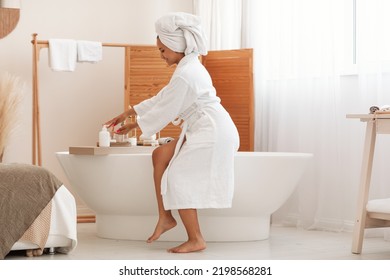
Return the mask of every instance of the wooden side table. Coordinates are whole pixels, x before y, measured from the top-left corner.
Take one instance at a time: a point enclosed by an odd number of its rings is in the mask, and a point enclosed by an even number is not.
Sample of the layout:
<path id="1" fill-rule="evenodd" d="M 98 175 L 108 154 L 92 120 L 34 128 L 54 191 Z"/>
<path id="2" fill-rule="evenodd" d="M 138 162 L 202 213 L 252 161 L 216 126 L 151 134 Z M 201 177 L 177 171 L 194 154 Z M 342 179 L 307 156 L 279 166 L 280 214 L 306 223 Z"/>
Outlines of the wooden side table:
<path id="1" fill-rule="evenodd" d="M 352 249 L 352 253 L 361 254 L 364 235 L 364 228 L 390 227 L 390 213 L 386 213 L 374 210 L 367 211 L 367 207 L 372 170 L 373 158 L 375 149 L 376 135 L 379 134 L 390 134 L 390 113 L 374 113 L 372 114 L 348 114 L 346 118 L 355 118 L 359 119 L 363 122 L 366 122 L 366 130 L 362 161 L 360 183 L 356 217 L 353 235 Z"/>

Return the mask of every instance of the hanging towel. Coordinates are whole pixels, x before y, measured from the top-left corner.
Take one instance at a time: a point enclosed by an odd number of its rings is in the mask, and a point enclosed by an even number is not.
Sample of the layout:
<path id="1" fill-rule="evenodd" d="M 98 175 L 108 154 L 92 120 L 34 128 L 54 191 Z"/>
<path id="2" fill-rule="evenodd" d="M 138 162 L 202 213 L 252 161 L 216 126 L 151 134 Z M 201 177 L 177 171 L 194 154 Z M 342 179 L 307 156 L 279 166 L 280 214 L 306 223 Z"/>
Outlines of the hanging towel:
<path id="1" fill-rule="evenodd" d="M 77 58 L 77 43 L 75 40 L 65 39 L 49 39 L 49 65 L 53 71 L 74 71 L 76 66 Z"/>
<path id="2" fill-rule="evenodd" d="M 86 41 L 77 41 L 77 46 L 78 62 L 88 62 L 95 63 L 102 60 L 102 43 L 100 42 Z"/>

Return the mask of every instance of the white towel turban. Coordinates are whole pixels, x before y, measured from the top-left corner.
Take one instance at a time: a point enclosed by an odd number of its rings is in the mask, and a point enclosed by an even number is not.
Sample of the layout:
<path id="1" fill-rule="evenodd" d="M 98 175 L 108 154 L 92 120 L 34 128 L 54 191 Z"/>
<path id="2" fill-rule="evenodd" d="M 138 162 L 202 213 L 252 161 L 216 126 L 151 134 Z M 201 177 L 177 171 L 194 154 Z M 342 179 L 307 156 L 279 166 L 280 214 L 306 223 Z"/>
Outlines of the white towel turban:
<path id="1" fill-rule="evenodd" d="M 187 55 L 193 52 L 203 55 L 207 54 L 206 40 L 201 27 L 200 17 L 194 15 L 182 12 L 178 12 L 176 13 L 172 13 L 162 17 L 156 21 L 155 25 L 156 33 L 158 34 L 159 38 L 163 44 L 173 51 L 183 53 Z"/>

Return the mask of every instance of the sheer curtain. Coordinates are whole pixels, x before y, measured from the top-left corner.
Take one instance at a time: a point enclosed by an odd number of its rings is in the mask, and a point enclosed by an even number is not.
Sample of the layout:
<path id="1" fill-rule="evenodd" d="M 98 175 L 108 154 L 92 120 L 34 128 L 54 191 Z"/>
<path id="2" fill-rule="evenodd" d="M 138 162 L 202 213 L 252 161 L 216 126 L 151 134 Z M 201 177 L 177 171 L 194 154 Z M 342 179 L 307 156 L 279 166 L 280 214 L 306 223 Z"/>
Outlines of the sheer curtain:
<path id="1" fill-rule="evenodd" d="M 194 0 L 194 12 L 201 16 L 209 39 L 210 49 L 254 48 L 254 60 L 256 128 L 255 145 L 257 151 L 304 152 L 314 153 L 314 161 L 293 195 L 286 204 L 273 215 L 273 223 L 293 225 L 309 229 L 342 230 L 351 230 L 354 222 L 365 128 L 365 124 L 353 119 L 346 119 L 346 113 L 367 113 L 370 106 L 390 104 L 390 74 L 383 59 L 387 49 L 379 47 L 386 43 L 383 38 L 390 26 L 386 14 L 390 13 L 389 4 L 384 0 L 357 0 L 357 64 L 353 65 L 353 0 Z M 387 136 L 378 137 L 373 174 L 373 186 L 372 198 L 390 196 L 390 190 L 387 185 L 385 160 L 390 151 L 390 143 L 386 143 Z M 370 15 L 364 5 L 371 6 Z M 375 22 L 369 20 L 374 14 Z"/>

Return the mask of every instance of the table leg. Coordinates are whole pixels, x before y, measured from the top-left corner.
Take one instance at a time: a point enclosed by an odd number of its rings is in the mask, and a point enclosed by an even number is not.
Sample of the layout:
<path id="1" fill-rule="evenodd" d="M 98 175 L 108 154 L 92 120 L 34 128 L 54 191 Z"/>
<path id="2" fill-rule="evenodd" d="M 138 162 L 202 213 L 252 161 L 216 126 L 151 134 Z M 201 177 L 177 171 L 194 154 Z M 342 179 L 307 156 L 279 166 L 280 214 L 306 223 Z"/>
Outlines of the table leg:
<path id="1" fill-rule="evenodd" d="M 363 156 L 362 162 L 360 183 L 358 199 L 357 212 L 354 229 L 353 236 L 352 249 L 352 253 L 359 254 L 361 253 L 366 219 L 366 207 L 368 200 L 370 183 L 371 179 L 372 167 L 374 153 L 375 147 L 376 133 L 375 120 L 369 120 L 367 123 Z"/>

